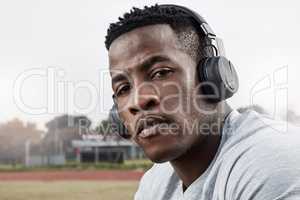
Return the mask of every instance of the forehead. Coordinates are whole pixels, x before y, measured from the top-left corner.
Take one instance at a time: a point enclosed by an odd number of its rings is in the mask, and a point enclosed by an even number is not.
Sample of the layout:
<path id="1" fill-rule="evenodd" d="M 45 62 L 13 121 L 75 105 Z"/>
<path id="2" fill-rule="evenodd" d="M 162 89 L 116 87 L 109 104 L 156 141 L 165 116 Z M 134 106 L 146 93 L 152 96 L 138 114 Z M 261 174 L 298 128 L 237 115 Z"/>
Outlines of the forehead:
<path id="1" fill-rule="evenodd" d="M 152 54 L 166 54 L 166 56 L 170 55 L 174 51 L 179 48 L 179 44 L 176 35 L 170 26 L 166 24 L 160 24 L 158 25 L 151 25 L 138 28 L 135 29 L 118 37 L 111 45 L 109 51 L 109 63 L 111 71 L 116 70 L 124 70 L 129 69 L 142 61 L 146 57 L 148 57 Z"/>

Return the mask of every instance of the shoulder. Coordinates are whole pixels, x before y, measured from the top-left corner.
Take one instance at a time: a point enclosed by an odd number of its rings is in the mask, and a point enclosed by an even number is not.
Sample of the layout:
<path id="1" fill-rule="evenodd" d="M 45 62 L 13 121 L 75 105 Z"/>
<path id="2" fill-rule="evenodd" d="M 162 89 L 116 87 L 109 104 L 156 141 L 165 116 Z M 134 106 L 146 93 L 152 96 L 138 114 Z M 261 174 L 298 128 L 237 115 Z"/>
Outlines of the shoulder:
<path id="1" fill-rule="evenodd" d="M 283 148 L 289 145 L 290 142 L 300 143 L 300 127 L 296 127 L 286 122 L 282 121 L 274 120 L 268 116 L 259 114 L 253 111 L 248 111 L 241 114 L 236 111 L 234 119 L 228 120 L 229 122 L 226 124 L 225 129 L 222 133 L 225 139 L 222 151 L 227 153 L 227 152 L 240 154 L 249 149 L 253 150 L 255 149 L 259 150 L 261 146 L 267 148 L 274 148 L 274 144 L 277 147 L 274 149 Z"/>
<path id="2" fill-rule="evenodd" d="M 276 121 L 260 115 L 253 113 L 252 114 L 249 125 L 246 130 L 241 140 L 231 148 L 231 156 L 227 154 L 228 160 L 227 165 L 230 166 L 228 171 L 227 188 L 226 196 L 230 199 L 251 199 L 258 200 L 262 199 L 266 200 L 271 199 L 281 198 L 296 193 L 300 197 L 300 129 L 292 126 L 283 122 Z"/>

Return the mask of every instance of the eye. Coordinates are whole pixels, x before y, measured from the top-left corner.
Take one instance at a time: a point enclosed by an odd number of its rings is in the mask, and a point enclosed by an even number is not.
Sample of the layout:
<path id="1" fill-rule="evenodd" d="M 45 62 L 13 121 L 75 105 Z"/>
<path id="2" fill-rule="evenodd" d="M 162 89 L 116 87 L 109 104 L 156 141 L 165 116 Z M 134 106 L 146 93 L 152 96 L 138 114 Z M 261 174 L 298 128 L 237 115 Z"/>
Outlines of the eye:
<path id="1" fill-rule="evenodd" d="M 126 94 L 130 89 L 130 85 L 128 84 L 124 84 L 120 86 L 119 86 L 116 91 L 116 96 L 120 96 Z"/>
<path id="2" fill-rule="evenodd" d="M 152 80 L 158 79 L 162 79 L 166 77 L 172 73 L 173 71 L 171 69 L 167 68 L 161 68 L 157 70 L 155 70 L 153 71 L 150 76 Z"/>

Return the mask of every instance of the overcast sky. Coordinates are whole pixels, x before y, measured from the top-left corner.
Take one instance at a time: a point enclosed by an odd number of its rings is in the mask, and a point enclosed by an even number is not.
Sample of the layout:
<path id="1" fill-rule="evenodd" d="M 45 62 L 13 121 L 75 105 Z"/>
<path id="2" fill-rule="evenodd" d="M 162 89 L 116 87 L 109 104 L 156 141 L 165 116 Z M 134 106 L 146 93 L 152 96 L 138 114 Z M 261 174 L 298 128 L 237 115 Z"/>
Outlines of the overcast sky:
<path id="1" fill-rule="evenodd" d="M 53 117 L 68 111 L 72 114 L 82 113 L 88 115 L 94 123 L 106 117 L 108 111 L 112 104 L 110 79 L 107 74 L 108 64 L 107 53 L 104 46 L 104 38 L 108 25 L 133 6 L 139 7 L 156 3 L 175 3 L 176 1 L 133 1 L 65 0 L 0 0 L 0 113 L 0 123 L 17 117 L 25 121 L 37 122 L 42 129 L 44 123 Z M 189 7 L 203 15 L 219 37 L 223 39 L 227 56 L 234 64 L 239 74 L 240 82 L 239 92 L 229 101 L 234 108 L 249 104 L 260 104 L 273 113 L 283 112 L 288 108 L 300 113 L 299 95 L 300 77 L 300 62 L 299 58 L 300 42 L 299 36 L 300 32 L 300 6 L 298 1 L 290 1 L 259 0 L 243 1 L 238 0 L 180 1 L 176 2 Z M 46 86 L 52 83 L 53 88 Z"/>

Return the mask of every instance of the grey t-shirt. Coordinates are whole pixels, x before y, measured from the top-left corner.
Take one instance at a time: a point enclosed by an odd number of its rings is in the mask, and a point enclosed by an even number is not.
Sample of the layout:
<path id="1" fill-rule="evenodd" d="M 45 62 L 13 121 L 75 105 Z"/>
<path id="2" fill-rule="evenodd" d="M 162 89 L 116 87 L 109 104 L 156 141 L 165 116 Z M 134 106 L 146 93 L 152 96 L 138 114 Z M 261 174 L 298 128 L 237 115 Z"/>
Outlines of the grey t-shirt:
<path id="1" fill-rule="evenodd" d="M 169 162 L 155 165 L 145 173 L 140 182 L 138 190 L 135 195 L 135 200 L 293 200 L 300 200 L 300 129 L 284 122 L 276 121 L 252 111 L 248 111 L 241 114 L 234 109 L 226 119 L 223 128 L 221 142 L 214 158 L 210 165 L 203 174 L 199 177 L 183 192 L 182 187 L 182 182 L 177 175 Z"/>

